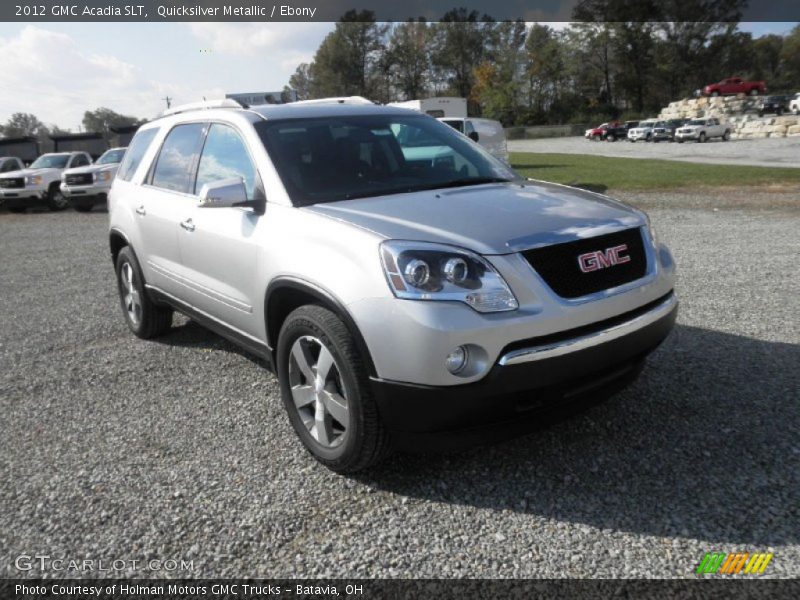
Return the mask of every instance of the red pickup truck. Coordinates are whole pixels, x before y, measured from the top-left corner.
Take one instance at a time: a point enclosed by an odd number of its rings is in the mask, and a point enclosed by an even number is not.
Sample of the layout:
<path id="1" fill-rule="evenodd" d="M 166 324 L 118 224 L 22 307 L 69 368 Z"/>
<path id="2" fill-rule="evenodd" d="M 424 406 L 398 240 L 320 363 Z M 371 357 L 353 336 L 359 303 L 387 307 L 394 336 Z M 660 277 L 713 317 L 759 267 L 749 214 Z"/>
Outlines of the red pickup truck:
<path id="1" fill-rule="evenodd" d="M 702 90 L 702 94 L 707 96 L 734 95 L 741 93 L 753 96 L 766 93 L 767 89 L 764 81 L 746 81 L 739 77 L 731 77 L 723 80 L 717 83 L 706 85 Z"/>

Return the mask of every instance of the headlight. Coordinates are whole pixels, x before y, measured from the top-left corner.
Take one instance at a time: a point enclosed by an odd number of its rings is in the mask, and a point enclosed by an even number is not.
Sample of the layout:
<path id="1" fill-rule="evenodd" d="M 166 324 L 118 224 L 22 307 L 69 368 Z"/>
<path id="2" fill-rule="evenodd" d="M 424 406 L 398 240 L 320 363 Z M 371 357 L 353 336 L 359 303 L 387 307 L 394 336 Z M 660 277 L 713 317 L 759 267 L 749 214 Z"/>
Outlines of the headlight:
<path id="1" fill-rule="evenodd" d="M 650 217 L 645 213 L 646 222 L 648 231 L 649 234 L 654 247 L 658 247 L 656 232 L 652 224 Z"/>
<path id="2" fill-rule="evenodd" d="M 40 176 L 30 176 L 26 178 L 26 183 L 29 185 L 40 185 L 42 182 L 42 177 Z"/>
<path id="3" fill-rule="evenodd" d="M 98 182 L 106 182 L 110 180 L 110 172 L 106 171 L 102 171 L 95 174 L 95 181 Z"/>
<path id="4" fill-rule="evenodd" d="M 441 301 L 461 301 L 482 313 L 509 311 L 518 309 L 518 302 L 502 277 L 488 262 L 473 252 L 441 244 L 392 240 L 381 243 L 382 264 L 391 289 L 396 297 L 406 299 Z"/>

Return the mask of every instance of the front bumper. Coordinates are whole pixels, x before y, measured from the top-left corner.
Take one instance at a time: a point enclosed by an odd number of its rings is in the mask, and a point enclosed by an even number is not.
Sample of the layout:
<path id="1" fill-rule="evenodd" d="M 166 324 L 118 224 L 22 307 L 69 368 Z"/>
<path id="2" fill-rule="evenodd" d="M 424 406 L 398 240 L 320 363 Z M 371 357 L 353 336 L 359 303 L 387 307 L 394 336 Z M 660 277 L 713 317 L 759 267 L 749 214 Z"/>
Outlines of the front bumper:
<path id="1" fill-rule="evenodd" d="M 111 185 L 97 185 L 97 184 L 81 186 L 69 186 L 65 183 L 61 183 L 60 188 L 63 195 L 68 198 L 77 200 L 80 199 L 93 200 L 97 202 L 105 201 Z"/>
<path id="2" fill-rule="evenodd" d="M 29 207 L 45 205 L 47 201 L 47 190 L 42 188 L 24 187 L 26 188 L 4 188 L 0 189 L 0 202 L 5 208 Z"/>
<path id="3" fill-rule="evenodd" d="M 628 132 L 628 139 L 634 141 L 642 140 L 646 140 L 652 133 L 642 132 Z"/>
<path id="4" fill-rule="evenodd" d="M 605 398 L 628 385 L 638 376 L 645 357 L 667 337 L 677 318 L 677 301 L 673 292 L 629 313 L 559 334 L 516 342 L 508 347 L 486 377 L 473 383 L 449 387 L 406 384 L 373 378 L 371 382 L 381 417 L 399 447 L 408 449 L 424 447 L 446 447 L 501 439 L 526 432 L 543 422 L 543 415 L 571 407 L 577 402 Z"/>

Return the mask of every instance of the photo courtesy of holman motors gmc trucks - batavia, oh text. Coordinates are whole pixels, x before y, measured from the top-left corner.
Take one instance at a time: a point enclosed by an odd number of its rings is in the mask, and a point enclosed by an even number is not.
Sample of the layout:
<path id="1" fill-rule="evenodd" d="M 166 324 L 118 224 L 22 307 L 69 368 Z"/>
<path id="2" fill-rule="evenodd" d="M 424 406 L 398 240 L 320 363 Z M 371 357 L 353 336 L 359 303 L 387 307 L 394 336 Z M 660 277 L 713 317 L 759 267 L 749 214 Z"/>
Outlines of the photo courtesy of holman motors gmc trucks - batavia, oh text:
<path id="1" fill-rule="evenodd" d="M 173 108 L 141 127 L 131 142 L 109 193 L 109 240 L 122 313 L 132 333 L 144 339 L 166 332 L 176 309 L 261 357 L 277 375 L 287 415 L 302 443 L 318 461 L 339 472 L 353 472 L 377 463 L 392 448 L 422 448 L 450 442 L 477 444 L 527 432 L 552 408 L 562 410 L 588 398 L 603 399 L 636 379 L 646 358 L 669 334 L 677 315 L 673 256 L 656 236 L 645 213 L 603 195 L 563 185 L 524 179 L 474 141 L 433 117 L 402 108 L 375 105 L 358 97 L 247 107 L 229 99 Z"/>

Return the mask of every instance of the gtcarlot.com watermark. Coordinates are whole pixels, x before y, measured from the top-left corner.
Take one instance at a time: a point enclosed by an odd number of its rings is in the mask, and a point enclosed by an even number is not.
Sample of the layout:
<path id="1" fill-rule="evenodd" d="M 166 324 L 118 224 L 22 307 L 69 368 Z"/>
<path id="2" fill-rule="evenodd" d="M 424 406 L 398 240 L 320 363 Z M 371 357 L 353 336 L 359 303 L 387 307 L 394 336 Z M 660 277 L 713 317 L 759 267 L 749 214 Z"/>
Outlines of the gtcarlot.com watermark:
<path id="1" fill-rule="evenodd" d="M 194 570 L 193 560 L 185 560 L 181 558 L 153 559 L 142 560 L 138 559 L 79 559 L 52 557 L 44 554 L 23 554 L 16 557 L 14 564 L 17 570 L 22 571 L 79 573 L 124 572 L 144 570 L 151 571 L 180 572 Z"/>

